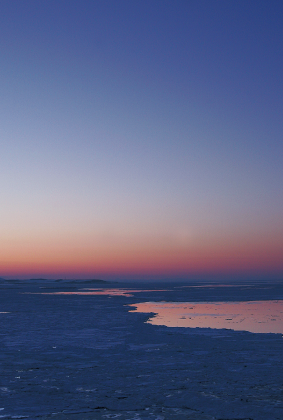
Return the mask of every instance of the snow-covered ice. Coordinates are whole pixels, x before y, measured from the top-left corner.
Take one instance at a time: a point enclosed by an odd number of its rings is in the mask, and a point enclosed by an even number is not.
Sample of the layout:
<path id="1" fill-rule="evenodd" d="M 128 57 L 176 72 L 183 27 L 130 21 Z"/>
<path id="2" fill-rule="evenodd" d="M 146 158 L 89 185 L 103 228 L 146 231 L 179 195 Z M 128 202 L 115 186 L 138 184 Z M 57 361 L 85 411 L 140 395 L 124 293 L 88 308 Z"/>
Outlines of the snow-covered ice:
<path id="1" fill-rule="evenodd" d="M 184 420 L 233 420 L 283 420 L 283 348 L 282 334 L 259 334 L 228 329 L 170 327 L 150 324 L 146 322 L 154 314 L 135 312 L 129 304 L 152 302 L 243 302 L 267 300 L 278 301 L 283 299 L 283 284 L 240 285 L 233 287 L 184 287 L 180 284 L 122 284 L 123 294 L 52 294 L 56 292 L 80 292 L 88 287 L 88 283 L 60 282 L 14 282 L 1 280 L 0 309 L 1 313 L 1 350 L 0 417 L 8 419 L 17 418 L 67 420 L 117 419 L 122 420 L 165 420 L 169 419 Z M 110 283 L 97 288 L 119 289 L 119 283 Z"/>

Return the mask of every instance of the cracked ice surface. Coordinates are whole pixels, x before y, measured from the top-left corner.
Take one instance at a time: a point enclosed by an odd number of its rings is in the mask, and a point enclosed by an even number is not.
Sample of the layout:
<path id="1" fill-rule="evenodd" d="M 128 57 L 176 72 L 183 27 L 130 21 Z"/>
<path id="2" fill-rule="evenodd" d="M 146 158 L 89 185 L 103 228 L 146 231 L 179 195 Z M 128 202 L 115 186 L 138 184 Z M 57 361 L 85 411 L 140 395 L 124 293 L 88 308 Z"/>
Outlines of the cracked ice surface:
<path id="1" fill-rule="evenodd" d="M 1 282 L 0 307 L 1 337 L 0 418 L 10 419 L 15 418 L 67 420 L 104 420 L 108 419 L 129 420 L 165 420 L 169 419 L 216 420 L 224 419 L 283 420 L 283 367 L 283 342 L 281 334 L 255 334 L 247 332 L 204 328 L 173 328 L 145 323 L 152 314 L 132 312 L 128 304 L 151 301 L 190 302 L 279 300 L 283 298 L 283 288 L 281 284 L 270 285 L 225 287 L 189 288 L 168 284 L 135 285 L 130 289 L 133 296 L 105 295 L 51 294 L 55 292 L 77 292 L 88 285 L 46 282 L 44 288 L 36 282 Z"/>

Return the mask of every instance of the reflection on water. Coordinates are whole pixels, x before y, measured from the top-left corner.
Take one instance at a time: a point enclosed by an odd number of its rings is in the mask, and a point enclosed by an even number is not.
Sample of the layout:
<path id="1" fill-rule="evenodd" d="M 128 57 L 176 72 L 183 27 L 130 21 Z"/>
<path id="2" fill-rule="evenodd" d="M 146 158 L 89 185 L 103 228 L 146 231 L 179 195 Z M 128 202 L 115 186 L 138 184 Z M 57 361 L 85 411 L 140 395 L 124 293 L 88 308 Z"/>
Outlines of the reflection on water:
<path id="1" fill-rule="evenodd" d="M 66 295 L 100 295 L 119 296 L 132 297 L 133 293 L 144 292 L 155 292 L 166 291 L 164 290 L 158 290 L 154 289 L 154 290 L 127 289 L 119 288 L 114 289 L 108 288 L 110 289 L 104 288 L 105 289 L 97 288 L 85 288 L 81 290 L 83 291 L 60 292 L 51 292 L 40 293 L 38 294 Z"/>
<path id="2" fill-rule="evenodd" d="M 283 333 L 283 299 L 276 301 L 260 301 L 238 302 L 216 302 L 212 303 L 208 302 L 198 303 L 183 302 L 178 303 L 174 302 L 150 302 L 128 305 L 135 308 L 134 311 L 146 313 L 153 312 L 157 314 L 146 322 L 156 325 L 164 325 L 170 327 L 208 328 L 221 329 L 243 330 L 258 333 Z"/>

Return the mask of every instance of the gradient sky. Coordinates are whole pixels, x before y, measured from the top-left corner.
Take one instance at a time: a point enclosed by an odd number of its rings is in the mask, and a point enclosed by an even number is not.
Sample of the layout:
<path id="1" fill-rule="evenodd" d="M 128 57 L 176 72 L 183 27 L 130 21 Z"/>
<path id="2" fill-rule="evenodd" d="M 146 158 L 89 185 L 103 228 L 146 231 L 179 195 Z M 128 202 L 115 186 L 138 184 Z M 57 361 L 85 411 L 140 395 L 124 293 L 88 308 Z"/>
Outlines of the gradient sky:
<path id="1" fill-rule="evenodd" d="M 244 279 L 283 279 L 283 164 L 283 106 L 283 2 L 279 0 L 134 0 L 2 0 L 0 4 L 0 143 L 0 277 L 11 278 L 49 277 L 123 279 L 169 278 L 174 279 Z"/>

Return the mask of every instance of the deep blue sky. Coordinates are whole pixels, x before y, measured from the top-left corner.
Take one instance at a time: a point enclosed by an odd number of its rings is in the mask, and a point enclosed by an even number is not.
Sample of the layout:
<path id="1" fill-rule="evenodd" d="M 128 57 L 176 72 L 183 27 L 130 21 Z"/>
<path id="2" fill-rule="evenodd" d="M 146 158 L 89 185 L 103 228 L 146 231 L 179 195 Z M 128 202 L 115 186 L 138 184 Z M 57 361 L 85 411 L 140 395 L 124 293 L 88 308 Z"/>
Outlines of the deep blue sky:
<path id="1" fill-rule="evenodd" d="M 92 273 L 118 273 L 123 277 L 132 273 L 179 272 L 186 276 L 201 272 L 201 261 L 210 258 L 213 262 L 203 272 L 235 270 L 237 266 L 258 273 L 281 275 L 283 271 L 279 256 L 282 249 L 282 180 L 282 143 L 283 1 L 157 1 L 118 1 L 2 0 L 0 4 L 0 77 L 1 135 L 0 179 L 1 201 L 0 243 L 2 275 L 59 274 L 88 276 Z M 266 245 L 272 253 L 261 267 Z M 229 249 L 229 258 L 222 249 Z"/>

